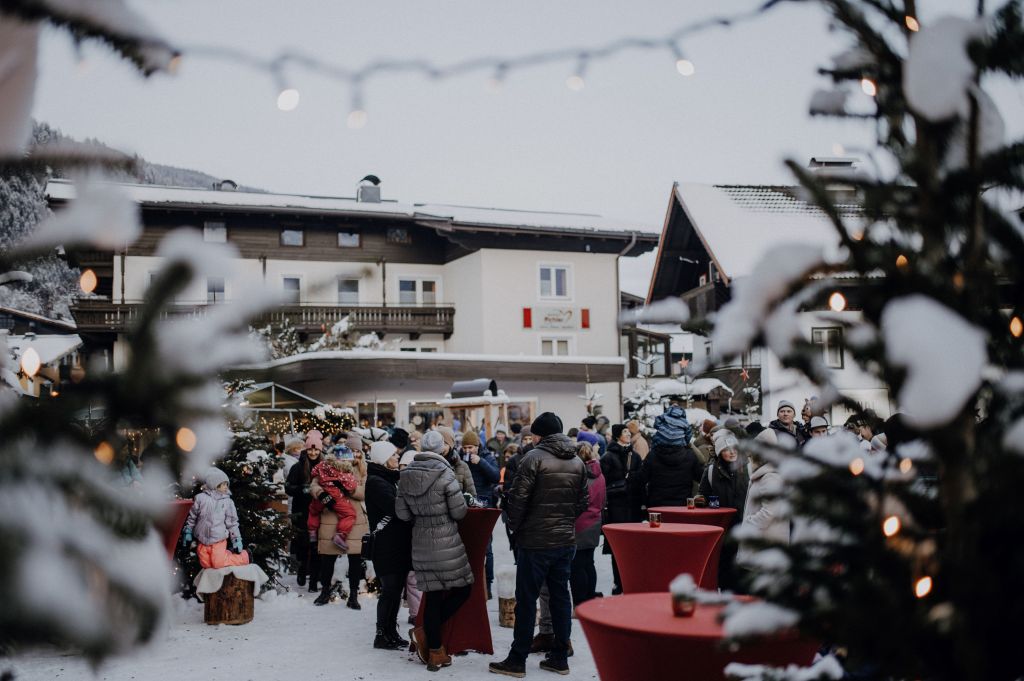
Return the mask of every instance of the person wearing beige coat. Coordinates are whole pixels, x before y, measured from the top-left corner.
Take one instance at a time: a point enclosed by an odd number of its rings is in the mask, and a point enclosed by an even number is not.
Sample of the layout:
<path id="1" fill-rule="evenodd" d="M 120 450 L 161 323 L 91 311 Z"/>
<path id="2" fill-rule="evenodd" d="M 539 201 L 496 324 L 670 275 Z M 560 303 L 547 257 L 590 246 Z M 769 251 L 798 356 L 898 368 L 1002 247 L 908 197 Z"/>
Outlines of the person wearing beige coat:
<path id="1" fill-rule="evenodd" d="M 361 452 L 356 452 L 355 458 L 358 486 L 349 496 L 356 513 L 356 520 L 347 540 L 349 597 L 347 603 L 348 608 L 361 610 L 358 598 L 359 585 L 365 575 L 365 567 L 362 556 L 362 537 L 370 531 L 364 507 L 366 474 L 366 466 Z M 346 554 L 333 541 L 338 522 L 338 517 L 331 508 L 325 508 L 320 517 L 320 525 L 316 539 L 320 579 L 323 586 L 320 597 L 314 602 L 320 606 L 329 602 L 335 564 L 338 556 Z M 317 498 L 323 490 L 315 477 L 310 484 L 310 493 Z"/>

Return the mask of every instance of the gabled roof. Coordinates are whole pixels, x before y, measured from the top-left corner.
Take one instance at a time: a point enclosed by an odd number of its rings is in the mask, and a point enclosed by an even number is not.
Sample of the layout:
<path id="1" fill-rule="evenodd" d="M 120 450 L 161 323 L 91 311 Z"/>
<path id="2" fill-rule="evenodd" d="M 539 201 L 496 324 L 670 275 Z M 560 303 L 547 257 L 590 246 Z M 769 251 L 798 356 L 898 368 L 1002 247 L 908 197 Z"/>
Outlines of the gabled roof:
<path id="1" fill-rule="evenodd" d="M 13 356 L 16 366 L 20 361 L 22 354 L 30 347 L 35 349 L 39 356 L 42 365 L 49 365 L 76 351 L 83 343 L 80 337 L 74 334 L 62 335 L 30 335 L 6 335 L 6 341 L 7 345 Z"/>
<path id="2" fill-rule="evenodd" d="M 144 208 L 189 209 L 199 208 L 226 211 L 305 214 L 325 216 L 366 217 L 370 216 L 412 221 L 437 229 L 457 230 L 461 228 L 475 230 L 491 228 L 565 236 L 588 237 L 634 243 L 628 255 L 637 255 L 651 249 L 656 243 L 657 235 L 647 225 L 605 218 L 594 214 L 534 211 L 426 203 L 408 203 L 396 201 L 362 202 L 352 198 L 281 194 L 236 190 L 230 191 L 125 183 L 118 183 L 134 201 Z M 52 179 L 46 185 L 46 198 L 56 201 L 69 201 L 75 198 L 75 185 L 68 180 Z"/>
<path id="3" fill-rule="evenodd" d="M 800 187 L 772 185 L 712 185 L 685 183 L 673 186 L 648 299 L 652 300 L 671 295 L 678 295 L 696 286 L 694 282 L 680 286 L 681 281 L 699 270 L 708 271 L 707 263 L 712 262 L 726 285 L 733 279 L 750 273 L 769 247 L 786 241 L 820 245 L 828 252 L 838 249 L 838 235 L 824 212 L 801 198 Z M 839 212 L 847 217 L 859 215 L 859 207 L 837 192 Z M 681 263 L 688 260 L 697 260 L 688 271 Z M 678 256 L 684 248 L 686 255 Z"/>

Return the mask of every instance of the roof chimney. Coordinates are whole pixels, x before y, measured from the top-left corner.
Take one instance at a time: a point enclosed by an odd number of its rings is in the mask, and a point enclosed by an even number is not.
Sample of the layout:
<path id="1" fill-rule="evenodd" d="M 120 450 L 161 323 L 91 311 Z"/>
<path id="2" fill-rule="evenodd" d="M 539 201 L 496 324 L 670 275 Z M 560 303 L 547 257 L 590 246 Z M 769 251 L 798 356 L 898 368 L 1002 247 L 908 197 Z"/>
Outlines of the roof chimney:
<path id="1" fill-rule="evenodd" d="M 357 187 L 357 193 L 356 198 L 358 202 L 373 203 L 380 203 L 381 199 L 380 186 L 381 182 L 380 178 L 374 175 L 370 174 L 361 179 Z"/>

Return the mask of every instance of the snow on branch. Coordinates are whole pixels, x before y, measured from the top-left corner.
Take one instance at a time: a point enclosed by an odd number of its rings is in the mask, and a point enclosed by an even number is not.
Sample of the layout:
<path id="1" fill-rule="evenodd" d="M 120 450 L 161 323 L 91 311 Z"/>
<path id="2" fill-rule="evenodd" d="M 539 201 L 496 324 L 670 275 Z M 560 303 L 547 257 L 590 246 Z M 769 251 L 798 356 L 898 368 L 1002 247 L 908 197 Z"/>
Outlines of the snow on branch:
<path id="1" fill-rule="evenodd" d="M 619 326 L 628 326 L 643 323 L 657 324 L 666 323 L 684 323 L 689 320 L 690 314 L 687 304 L 679 298 L 671 297 L 662 299 L 641 307 L 621 313 L 619 319 Z"/>
<path id="2" fill-rule="evenodd" d="M 724 635 L 728 639 L 743 639 L 771 634 L 794 627 L 799 621 L 800 617 L 796 611 L 767 602 L 758 601 L 749 603 L 733 603 L 725 609 L 725 618 L 723 622 Z"/>
<path id="3" fill-rule="evenodd" d="M 784 668 L 775 668 L 762 665 L 751 665 L 739 663 L 731 663 L 724 669 L 726 677 L 732 681 L 837 681 L 844 678 L 844 672 L 841 665 L 835 657 L 830 655 L 822 658 L 809 667 L 802 667 L 791 665 Z"/>
<path id="4" fill-rule="evenodd" d="M 113 185 L 94 181 L 85 181 L 77 185 L 77 198 L 68 206 L 41 223 L 30 238 L 25 242 L 25 246 L 34 249 L 49 249 L 61 246 L 68 248 L 79 246 L 93 247 L 105 250 L 117 250 L 135 241 L 142 233 L 139 208 L 124 191 Z"/>
<path id="5" fill-rule="evenodd" d="M 925 295 L 917 294 L 893 299 L 882 312 L 881 324 L 887 360 L 894 365 L 905 369 L 906 377 L 899 391 L 899 402 L 905 411 L 904 417 L 909 425 L 922 429 L 943 426 L 957 416 L 981 385 L 983 371 L 987 363 L 986 334 L 948 307 Z"/>

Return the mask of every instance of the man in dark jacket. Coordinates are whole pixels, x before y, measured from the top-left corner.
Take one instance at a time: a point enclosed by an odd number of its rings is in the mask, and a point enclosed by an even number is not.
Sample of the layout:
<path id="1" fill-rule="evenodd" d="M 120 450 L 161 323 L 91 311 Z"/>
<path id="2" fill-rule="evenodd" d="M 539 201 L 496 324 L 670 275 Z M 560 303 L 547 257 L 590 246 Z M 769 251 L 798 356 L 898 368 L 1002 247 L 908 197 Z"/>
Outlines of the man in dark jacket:
<path id="1" fill-rule="evenodd" d="M 638 486 L 640 478 L 638 474 L 642 464 L 641 457 L 632 450 L 632 433 L 622 424 L 617 424 L 612 427 L 613 442 L 609 446 L 605 455 L 599 460 L 606 483 L 607 507 L 607 523 L 639 522 L 641 518 L 641 491 Z M 614 554 L 612 558 L 613 584 L 612 595 L 622 594 L 621 580 Z M 603 553 L 610 554 L 612 549 L 605 538 Z"/>
<path id="2" fill-rule="evenodd" d="M 801 423 L 796 422 L 796 412 L 794 404 L 787 400 L 781 400 L 777 408 L 777 418 L 769 423 L 769 428 L 775 430 L 780 442 L 795 442 L 795 446 L 800 447 L 808 440 L 809 436 Z"/>
<path id="3" fill-rule="evenodd" d="M 494 454 L 487 449 L 481 447 L 479 436 L 471 430 L 464 434 L 462 441 L 461 457 L 467 462 L 473 479 L 477 501 L 489 508 L 496 508 L 497 501 L 495 489 L 500 480 L 500 471 Z M 487 595 L 489 601 L 492 595 L 492 585 L 494 580 L 493 539 L 488 542 L 485 564 L 485 572 L 487 580 Z"/>
<path id="4" fill-rule="evenodd" d="M 699 482 L 703 469 L 696 455 L 688 446 L 692 431 L 686 419 L 685 411 L 679 405 L 672 405 L 666 413 L 656 418 L 655 423 L 656 432 L 653 441 L 653 448 L 640 469 L 638 483 L 643 491 L 646 508 L 660 506 L 685 506 L 687 497 L 693 496 L 695 484 Z"/>
<path id="5" fill-rule="evenodd" d="M 531 425 L 532 436 L 537 444 L 520 462 L 507 499 L 508 524 L 516 539 L 518 557 L 514 640 L 507 659 L 489 664 L 490 672 L 518 677 L 525 676 L 525 664 L 533 641 L 538 597 L 543 586 L 548 586 L 555 641 L 551 651 L 540 664 L 541 668 L 563 674 L 568 673 L 567 654 L 571 630 L 571 601 L 569 587 L 572 559 L 575 552 L 575 520 L 587 509 L 588 500 L 586 467 L 577 456 L 574 442 L 562 433 L 562 422 L 554 413 L 544 412 Z"/>

